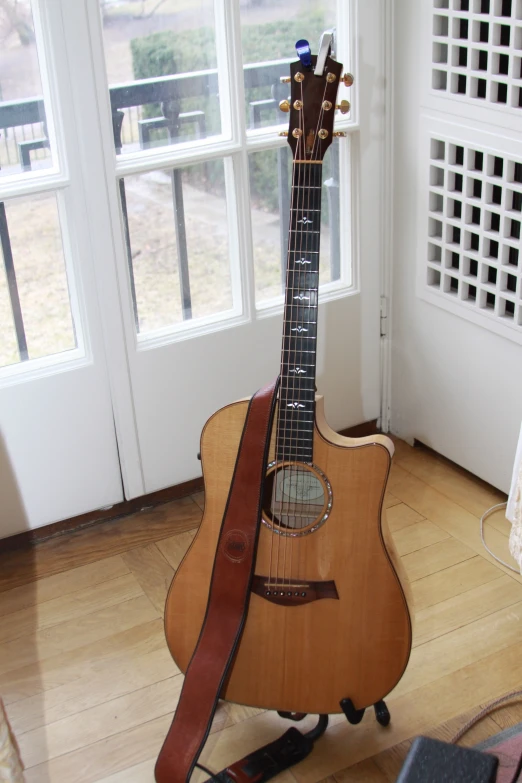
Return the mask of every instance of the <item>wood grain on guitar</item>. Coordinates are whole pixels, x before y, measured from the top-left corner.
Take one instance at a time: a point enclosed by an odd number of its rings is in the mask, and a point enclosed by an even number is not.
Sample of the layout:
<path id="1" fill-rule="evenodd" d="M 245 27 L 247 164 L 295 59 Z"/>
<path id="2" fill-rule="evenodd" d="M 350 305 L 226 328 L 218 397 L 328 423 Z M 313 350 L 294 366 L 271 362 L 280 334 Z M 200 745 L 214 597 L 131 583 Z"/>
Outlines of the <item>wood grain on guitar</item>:
<path id="1" fill-rule="evenodd" d="M 315 74 L 316 56 L 307 68 L 301 61 L 291 64 L 288 101 L 281 107 L 289 112 L 288 142 L 294 154 L 279 392 L 265 480 L 256 567 L 247 619 L 234 662 L 220 696 L 247 705 L 294 713 L 341 713 L 341 701 L 349 698 L 357 710 L 379 702 L 398 682 L 406 667 L 411 648 L 411 624 L 405 584 L 384 520 L 383 503 L 394 444 L 383 434 L 356 439 L 341 437 L 326 424 L 322 400 L 315 392 L 322 174 L 322 160 L 335 134 L 334 117 L 339 83 L 351 84 L 352 76 L 342 77 L 342 65 L 328 56 L 322 74 Z M 167 641 L 178 666 L 185 671 L 195 648 L 205 615 L 215 552 L 249 402 L 240 400 L 216 412 L 206 424 L 200 441 L 206 496 L 203 522 L 173 581 L 167 601 L 165 618 Z M 346 101 L 339 108 L 347 111 Z"/>

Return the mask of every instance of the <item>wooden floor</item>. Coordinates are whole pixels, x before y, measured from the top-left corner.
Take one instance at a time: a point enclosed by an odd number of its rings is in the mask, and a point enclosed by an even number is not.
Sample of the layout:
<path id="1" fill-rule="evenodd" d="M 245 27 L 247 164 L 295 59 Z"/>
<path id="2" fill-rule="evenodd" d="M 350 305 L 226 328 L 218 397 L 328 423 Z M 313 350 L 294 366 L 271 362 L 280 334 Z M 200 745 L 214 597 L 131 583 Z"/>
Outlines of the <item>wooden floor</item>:
<path id="1" fill-rule="evenodd" d="M 42 543 L 30 552 L 17 551 L 0 556 L 0 689 L 27 768 L 27 783 L 152 783 L 154 762 L 172 716 L 183 679 L 167 653 L 161 617 L 167 588 L 201 518 L 202 496 L 198 495 Z M 360 726 L 349 726 L 343 716 L 332 717 L 329 730 L 306 761 L 278 778 L 286 783 L 315 783 L 325 778 L 342 783 L 395 780 L 411 738 L 420 732 L 446 738 L 484 703 L 520 686 L 522 679 L 522 578 L 495 562 L 482 547 L 477 518 L 503 496 L 429 452 L 398 443 L 386 501 L 389 523 L 412 585 L 416 608 L 413 654 L 405 676 L 387 700 L 392 714 L 392 726 L 382 729 L 369 710 Z M 279 735 L 289 724 L 273 714 L 221 703 L 201 761 L 216 771 Z M 522 705 L 513 705 L 485 720 L 467 737 L 470 744 L 522 719 Z M 501 511 L 488 522 L 487 541 L 502 558 L 508 559 L 508 525 Z"/>

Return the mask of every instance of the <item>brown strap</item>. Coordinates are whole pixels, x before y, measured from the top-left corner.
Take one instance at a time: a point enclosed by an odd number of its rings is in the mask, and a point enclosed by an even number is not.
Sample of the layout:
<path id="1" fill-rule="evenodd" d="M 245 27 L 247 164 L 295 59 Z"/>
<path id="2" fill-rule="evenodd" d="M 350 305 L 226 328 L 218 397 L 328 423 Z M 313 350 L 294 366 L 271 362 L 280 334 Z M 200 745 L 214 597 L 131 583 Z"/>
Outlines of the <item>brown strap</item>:
<path id="1" fill-rule="evenodd" d="M 187 670 L 176 713 L 156 763 L 155 776 L 157 783 L 186 783 L 190 777 L 207 737 L 222 687 L 240 638 L 246 617 L 254 568 L 261 511 L 262 491 L 268 456 L 268 449 L 278 380 L 256 393 L 250 402 L 217 546 L 205 618 L 197 645 Z"/>

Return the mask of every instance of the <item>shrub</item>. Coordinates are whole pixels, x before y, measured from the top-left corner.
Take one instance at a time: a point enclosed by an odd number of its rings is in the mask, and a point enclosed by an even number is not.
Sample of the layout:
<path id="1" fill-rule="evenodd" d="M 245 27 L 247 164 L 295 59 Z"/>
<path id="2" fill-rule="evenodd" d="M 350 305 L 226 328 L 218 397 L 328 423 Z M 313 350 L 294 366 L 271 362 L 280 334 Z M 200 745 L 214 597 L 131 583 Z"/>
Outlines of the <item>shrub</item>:
<path id="1" fill-rule="evenodd" d="M 216 60 L 213 27 L 201 27 L 180 32 L 166 31 L 131 40 L 131 49 L 134 74 L 137 79 L 216 68 Z M 295 56 L 294 42 L 306 35 L 315 49 L 324 25 L 322 12 L 316 11 L 299 19 L 244 26 L 242 32 L 243 60 L 246 64 Z M 257 207 L 274 210 L 278 207 L 278 184 L 273 152 L 267 151 L 251 156 L 250 173 L 250 184 L 252 198 Z M 220 133 L 219 100 L 217 96 L 202 96 L 180 100 L 180 112 L 193 111 L 204 107 L 207 135 Z M 218 191 L 223 184 L 216 163 L 210 162 L 204 166 L 193 166 L 184 175 L 194 185 Z M 270 88 L 254 88 L 246 91 L 247 105 L 251 101 L 270 97 Z M 161 112 L 160 106 L 144 107 L 144 117 L 158 116 Z"/>

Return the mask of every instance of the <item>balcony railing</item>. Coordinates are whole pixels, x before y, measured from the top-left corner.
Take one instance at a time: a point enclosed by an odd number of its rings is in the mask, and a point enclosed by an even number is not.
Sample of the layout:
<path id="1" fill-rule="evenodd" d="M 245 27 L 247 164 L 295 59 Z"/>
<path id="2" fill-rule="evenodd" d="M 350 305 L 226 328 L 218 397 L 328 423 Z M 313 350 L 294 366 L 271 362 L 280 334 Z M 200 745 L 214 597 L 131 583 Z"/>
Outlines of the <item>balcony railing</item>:
<path id="1" fill-rule="evenodd" d="M 170 145 L 186 138 L 189 125 L 194 139 L 206 136 L 207 118 L 203 110 L 181 111 L 180 100 L 197 97 L 202 105 L 209 96 L 218 95 L 218 78 L 216 69 L 185 74 L 152 78 L 111 86 L 110 91 L 113 135 L 116 153 L 120 154 L 125 144 L 143 150 L 151 147 L 154 131 L 166 132 Z M 0 103 L 0 145 L 5 147 L 4 155 L 9 165 L 18 163 L 23 171 L 30 171 L 49 147 L 43 98 Z M 278 102 L 288 95 L 288 86 L 280 84 L 280 76 L 289 60 L 246 65 L 244 71 L 246 92 L 261 87 L 270 88 L 270 97 L 248 103 L 248 124 L 250 129 L 259 128 L 269 120 L 278 123 Z M 192 306 L 182 186 L 182 171 L 178 168 L 172 168 L 172 196 L 176 234 L 178 267 L 183 319 L 192 318 Z M 25 362 L 29 357 L 4 204 L 0 201 L 0 239 L 20 360 Z M 285 144 L 277 149 L 279 220 L 280 229 L 282 286 L 284 282 L 289 215 L 288 148 Z M 339 184 L 335 175 L 326 181 L 330 220 L 331 280 L 339 279 Z M 132 255 L 124 178 L 120 178 L 119 186 L 128 264 L 136 326 L 139 330 Z M 338 172 L 338 146 L 332 145 L 332 172 Z M 160 107 L 156 116 L 144 116 L 143 107 L 152 104 Z"/>

